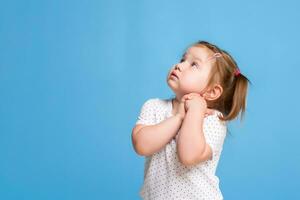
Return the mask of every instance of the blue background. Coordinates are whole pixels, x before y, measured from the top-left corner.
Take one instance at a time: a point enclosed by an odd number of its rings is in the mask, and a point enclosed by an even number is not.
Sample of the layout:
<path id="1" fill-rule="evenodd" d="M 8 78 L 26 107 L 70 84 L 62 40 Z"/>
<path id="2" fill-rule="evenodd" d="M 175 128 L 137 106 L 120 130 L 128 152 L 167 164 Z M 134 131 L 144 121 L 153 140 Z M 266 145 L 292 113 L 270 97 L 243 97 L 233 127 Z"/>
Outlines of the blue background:
<path id="1" fill-rule="evenodd" d="M 143 180 L 144 158 L 135 153 L 131 144 L 131 131 L 136 121 L 142 105 L 150 97 L 168 98 L 173 95 L 166 82 L 167 73 L 171 66 L 178 61 L 183 52 L 190 44 L 199 40 L 207 40 L 230 52 L 236 60 L 242 72 L 251 80 L 252 84 L 249 88 L 245 121 L 234 120 L 229 125 L 231 134 L 225 141 L 217 173 L 220 179 L 220 187 L 225 198 L 229 200 L 240 199 L 299 199 L 300 160 L 299 145 L 300 139 L 299 122 L 299 67 L 300 3 L 295 0 L 277 1 L 266 0 L 246 1 L 174 1 L 142 0 L 123 1 L 109 0 L 105 1 L 89 0 L 82 1 L 74 0 L 70 1 L 54 0 L 42 1 L 38 0 L 18 1 L 1 1 L 0 8 L 0 191 L 0 199 L 10 200 L 15 199 L 41 200 L 66 199 L 70 200 L 85 199 L 139 199 L 138 192 Z"/>

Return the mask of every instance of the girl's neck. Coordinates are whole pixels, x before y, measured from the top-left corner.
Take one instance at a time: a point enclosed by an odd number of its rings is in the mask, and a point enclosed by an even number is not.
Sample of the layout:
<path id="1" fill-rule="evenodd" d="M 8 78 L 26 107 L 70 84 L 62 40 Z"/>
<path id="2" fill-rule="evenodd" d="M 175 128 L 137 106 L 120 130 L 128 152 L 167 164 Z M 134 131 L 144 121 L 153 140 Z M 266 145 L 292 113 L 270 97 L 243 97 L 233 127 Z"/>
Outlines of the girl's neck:
<path id="1" fill-rule="evenodd" d="M 176 96 L 175 98 L 172 98 L 172 106 L 173 110 L 172 108 L 172 114 L 175 115 L 177 113 L 180 102 L 181 97 Z"/>

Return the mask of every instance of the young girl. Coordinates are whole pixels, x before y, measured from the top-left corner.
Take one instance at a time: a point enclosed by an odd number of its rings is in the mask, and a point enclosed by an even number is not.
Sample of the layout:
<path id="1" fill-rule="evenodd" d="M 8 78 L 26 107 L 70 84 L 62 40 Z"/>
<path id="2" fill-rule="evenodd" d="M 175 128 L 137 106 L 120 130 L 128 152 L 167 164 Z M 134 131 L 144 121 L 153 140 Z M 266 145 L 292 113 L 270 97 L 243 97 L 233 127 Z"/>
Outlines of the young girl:
<path id="1" fill-rule="evenodd" d="M 227 130 L 227 122 L 236 118 L 241 111 L 242 118 L 245 112 L 247 89 L 249 80 L 240 72 L 236 63 L 229 53 L 208 42 L 199 41 L 187 49 L 180 62 L 174 65 L 169 72 L 167 78 L 167 83 L 177 96 L 173 99 L 167 99 L 151 98 L 144 103 L 135 126 L 132 131 L 132 141 L 134 149 L 139 155 L 145 156 L 144 181 L 139 195 L 146 200 L 166 200 L 170 199 L 191 200 L 217 200 L 224 199 L 219 187 L 219 179 L 215 174 L 222 149 Z"/>

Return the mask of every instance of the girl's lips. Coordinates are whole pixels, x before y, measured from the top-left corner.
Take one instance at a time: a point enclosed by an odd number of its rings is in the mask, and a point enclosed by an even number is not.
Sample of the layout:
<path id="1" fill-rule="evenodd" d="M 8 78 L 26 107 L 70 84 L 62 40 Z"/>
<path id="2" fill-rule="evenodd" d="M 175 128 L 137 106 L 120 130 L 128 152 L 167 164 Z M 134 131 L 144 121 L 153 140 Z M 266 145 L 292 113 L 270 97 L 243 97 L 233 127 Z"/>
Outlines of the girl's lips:
<path id="1" fill-rule="evenodd" d="M 171 73 L 170 78 L 174 78 L 178 79 L 178 77 L 176 75 L 172 74 Z"/>
<path id="2" fill-rule="evenodd" d="M 176 73 L 174 72 L 172 72 L 171 75 L 172 76 L 176 77 L 178 80 L 178 77 Z"/>

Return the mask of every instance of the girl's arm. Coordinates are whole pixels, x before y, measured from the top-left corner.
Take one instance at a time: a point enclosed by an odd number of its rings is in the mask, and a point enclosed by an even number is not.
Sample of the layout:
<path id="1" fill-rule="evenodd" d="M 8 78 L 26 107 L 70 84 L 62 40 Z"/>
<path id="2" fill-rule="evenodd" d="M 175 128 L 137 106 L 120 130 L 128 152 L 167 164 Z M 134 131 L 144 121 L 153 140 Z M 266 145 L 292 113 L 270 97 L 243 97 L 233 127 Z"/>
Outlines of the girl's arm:
<path id="1" fill-rule="evenodd" d="M 206 143 L 203 131 L 203 127 L 204 115 L 196 110 L 189 109 L 186 114 L 181 127 L 178 134 L 177 145 L 177 149 L 178 157 L 181 163 L 187 166 L 196 164 L 203 161 L 208 160 L 212 155 L 212 151 L 210 147 Z"/>
<path id="2" fill-rule="evenodd" d="M 149 156 L 157 152 L 163 147 L 177 134 L 183 120 L 183 119 L 180 115 L 176 114 L 176 115 L 172 116 L 157 124 L 153 125 L 139 125 L 141 124 L 136 125 L 132 132 L 132 141 L 135 151 L 140 155 L 145 156 Z"/>

